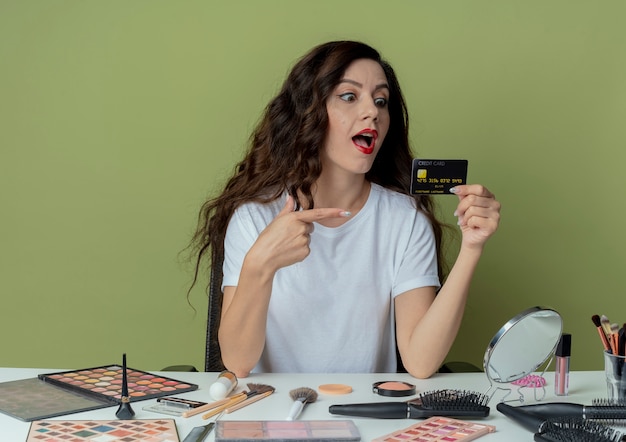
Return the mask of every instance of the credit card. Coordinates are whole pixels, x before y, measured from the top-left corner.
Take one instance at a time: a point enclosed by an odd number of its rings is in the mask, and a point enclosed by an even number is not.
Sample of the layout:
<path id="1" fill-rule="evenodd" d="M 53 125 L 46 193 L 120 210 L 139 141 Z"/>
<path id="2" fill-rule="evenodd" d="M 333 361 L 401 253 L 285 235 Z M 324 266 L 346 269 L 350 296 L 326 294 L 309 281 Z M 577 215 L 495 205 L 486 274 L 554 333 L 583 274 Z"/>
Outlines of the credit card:
<path id="1" fill-rule="evenodd" d="M 468 160 L 430 159 L 413 159 L 412 168 L 411 189 L 411 194 L 447 194 L 452 195 L 449 190 L 458 185 L 466 184 L 467 176 Z"/>

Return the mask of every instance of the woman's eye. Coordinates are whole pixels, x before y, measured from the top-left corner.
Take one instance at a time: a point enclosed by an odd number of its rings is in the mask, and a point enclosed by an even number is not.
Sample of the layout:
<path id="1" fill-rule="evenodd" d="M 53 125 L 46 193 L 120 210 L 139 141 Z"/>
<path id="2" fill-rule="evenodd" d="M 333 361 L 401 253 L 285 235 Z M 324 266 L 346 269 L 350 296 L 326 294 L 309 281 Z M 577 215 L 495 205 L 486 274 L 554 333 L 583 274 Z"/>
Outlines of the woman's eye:
<path id="1" fill-rule="evenodd" d="M 344 93 L 339 95 L 339 98 L 344 101 L 351 102 L 349 101 L 353 101 L 356 99 L 356 95 L 354 93 L 348 92 L 349 93 Z"/>
<path id="2" fill-rule="evenodd" d="M 376 98 L 374 101 L 377 107 L 386 107 L 388 102 L 386 98 Z"/>

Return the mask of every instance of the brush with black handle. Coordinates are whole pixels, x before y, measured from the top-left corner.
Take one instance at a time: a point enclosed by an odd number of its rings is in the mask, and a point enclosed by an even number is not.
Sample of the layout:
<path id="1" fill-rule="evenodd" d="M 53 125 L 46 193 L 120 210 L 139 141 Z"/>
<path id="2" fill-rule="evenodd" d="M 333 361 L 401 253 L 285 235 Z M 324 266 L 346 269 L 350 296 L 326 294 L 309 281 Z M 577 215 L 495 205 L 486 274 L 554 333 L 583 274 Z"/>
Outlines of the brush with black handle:
<path id="1" fill-rule="evenodd" d="M 127 373 L 126 355 L 124 352 L 123 356 L 122 369 L 122 388 L 119 408 L 116 412 L 116 417 L 123 420 L 127 420 L 132 419 L 135 415 L 130 403 L 130 397 L 128 388 Z"/>
<path id="2" fill-rule="evenodd" d="M 485 417 L 489 415 L 490 409 L 487 405 L 489 397 L 483 394 L 469 391 L 451 390 L 439 390 L 420 394 L 416 399 L 404 402 L 381 402 L 333 405 L 329 407 L 329 413 L 340 415 L 388 419 L 425 418 L 435 416 L 440 416 L 460 418 L 474 418 Z"/>
<path id="3" fill-rule="evenodd" d="M 619 432 L 605 425 L 577 418 L 554 418 L 547 421 L 540 432 L 534 434 L 534 442 L 619 442 L 623 440 L 623 435 Z"/>
<path id="4" fill-rule="evenodd" d="M 523 405 L 514 408 L 533 413 L 546 419 L 562 417 L 569 417 L 602 422 L 606 424 L 626 424 L 626 402 L 614 402 L 607 400 L 594 400 L 592 405 L 585 405 L 576 403 L 564 402 L 542 403 Z M 500 412 L 501 407 L 499 403 L 497 407 Z M 507 404 L 506 407 L 512 407 Z"/>
<path id="5" fill-rule="evenodd" d="M 182 442 L 201 442 L 205 440 L 205 439 L 215 426 L 216 422 L 214 421 L 202 426 L 194 427 L 191 431 L 185 438 Z"/>
<path id="6" fill-rule="evenodd" d="M 549 418 L 530 412 L 519 407 L 514 407 L 504 403 L 498 403 L 497 408 L 500 412 L 531 432 L 535 433 L 533 438 L 537 442 L 557 442 L 561 441 L 576 442 L 618 442 L 622 440 L 622 434 L 601 423 L 593 422 L 585 420 L 579 417 L 559 417 Z"/>

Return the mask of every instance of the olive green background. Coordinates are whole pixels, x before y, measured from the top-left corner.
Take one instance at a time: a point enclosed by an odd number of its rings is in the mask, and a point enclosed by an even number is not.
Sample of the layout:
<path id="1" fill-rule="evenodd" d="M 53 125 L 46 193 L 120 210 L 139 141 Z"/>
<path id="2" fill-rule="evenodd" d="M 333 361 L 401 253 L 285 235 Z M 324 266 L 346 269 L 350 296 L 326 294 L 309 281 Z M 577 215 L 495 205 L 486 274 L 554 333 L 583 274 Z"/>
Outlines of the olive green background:
<path id="1" fill-rule="evenodd" d="M 181 254 L 194 228 L 199 205 L 220 186 L 240 157 L 252 127 L 297 58 L 314 45 L 333 39 L 358 39 L 374 45 L 396 67 L 411 112 L 411 137 L 417 156 L 469 159 L 469 181 L 486 184 L 503 203 L 501 228 L 489 242 L 474 280 L 463 326 L 449 358 L 481 364 L 485 348 L 498 328 L 519 311 L 535 305 L 551 306 L 563 315 L 565 331 L 573 333 L 572 369 L 601 369 L 601 343 L 590 319 L 593 314 L 607 314 L 612 322 L 626 322 L 624 287 L 626 116 L 626 1 L 484 1 L 323 1 L 4 0 L 0 1 L 0 366 L 74 368 L 116 363 L 126 351 L 130 366 L 154 371 L 169 364 L 192 364 L 203 368 L 206 298 L 202 284 L 186 300 L 192 269 Z M 456 196 L 441 197 L 443 218 L 452 222 Z"/>

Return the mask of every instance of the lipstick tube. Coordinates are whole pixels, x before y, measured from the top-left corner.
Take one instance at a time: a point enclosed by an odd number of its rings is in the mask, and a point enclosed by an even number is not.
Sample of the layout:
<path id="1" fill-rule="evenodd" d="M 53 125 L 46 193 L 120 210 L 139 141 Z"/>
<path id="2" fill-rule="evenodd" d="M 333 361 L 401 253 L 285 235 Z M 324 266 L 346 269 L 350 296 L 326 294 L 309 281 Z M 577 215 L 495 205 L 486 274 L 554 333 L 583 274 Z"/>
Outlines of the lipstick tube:
<path id="1" fill-rule="evenodd" d="M 571 345 L 571 334 L 563 333 L 557 346 L 555 354 L 555 394 L 558 396 L 567 396 L 569 389 L 569 375 L 570 367 Z"/>

